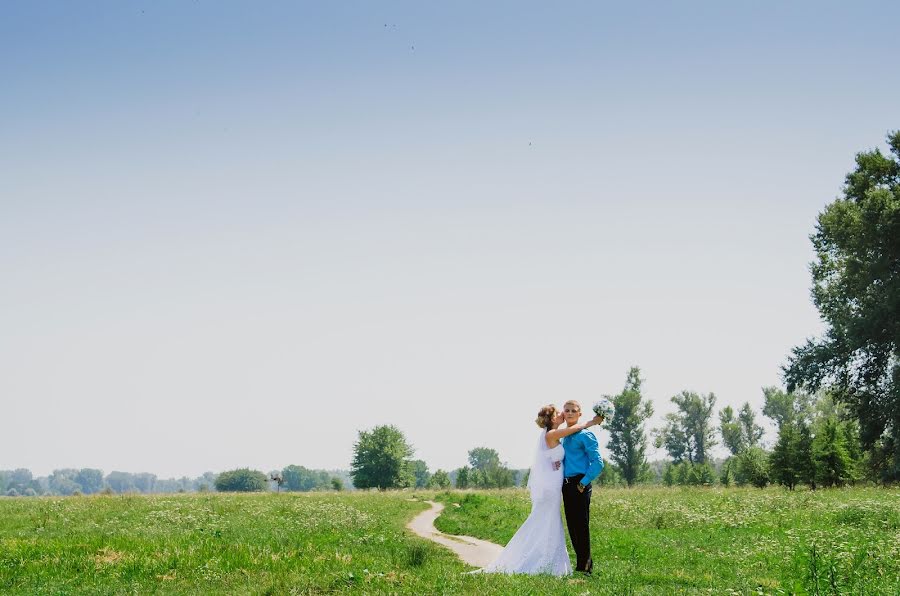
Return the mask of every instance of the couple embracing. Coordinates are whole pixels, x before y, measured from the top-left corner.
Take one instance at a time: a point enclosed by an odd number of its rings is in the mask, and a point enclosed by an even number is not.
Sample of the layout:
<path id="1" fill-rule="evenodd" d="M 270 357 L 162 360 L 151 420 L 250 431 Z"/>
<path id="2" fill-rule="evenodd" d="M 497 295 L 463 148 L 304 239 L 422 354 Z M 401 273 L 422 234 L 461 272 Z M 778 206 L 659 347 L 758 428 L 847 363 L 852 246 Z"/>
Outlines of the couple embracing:
<path id="1" fill-rule="evenodd" d="M 578 401 L 570 400 L 565 403 L 561 413 L 551 404 L 540 409 L 536 422 L 541 429 L 528 481 L 532 504 L 531 513 L 495 561 L 485 568 L 484 572 L 567 575 L 572 571 L 559 511 L 562 500 L 570 538 L 576 554 L 576 571 L 590 574 L 592 569 L 589 524 L 589 510 L 592 491 L 591 482 L 602 472 L 603 464 L 597 439 L 587 428 L 603 422 L 605 416 L 597 415 L 589 423 L 579 424 L 582 409 Z"/>

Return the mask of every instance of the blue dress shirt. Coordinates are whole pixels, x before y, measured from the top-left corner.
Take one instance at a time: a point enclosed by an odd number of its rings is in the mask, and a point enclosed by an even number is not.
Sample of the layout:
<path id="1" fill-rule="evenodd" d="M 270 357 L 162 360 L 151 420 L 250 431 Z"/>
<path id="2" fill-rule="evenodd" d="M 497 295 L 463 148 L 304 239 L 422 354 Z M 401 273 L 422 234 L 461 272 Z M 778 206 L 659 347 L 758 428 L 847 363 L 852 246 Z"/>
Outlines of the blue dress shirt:
<path id="1" fill-rule="evenodd" d="M 563 446 L 565 451 L 564 466 L 564 476 L 569 477 L 584 473 L 584 477 L 580 482 L 585 485 L 590 484 L 602 471 L 604 463 L 600 454 L 598 441 L 593 433 L 586 430 L 583 430 L 562 439 Z"/>

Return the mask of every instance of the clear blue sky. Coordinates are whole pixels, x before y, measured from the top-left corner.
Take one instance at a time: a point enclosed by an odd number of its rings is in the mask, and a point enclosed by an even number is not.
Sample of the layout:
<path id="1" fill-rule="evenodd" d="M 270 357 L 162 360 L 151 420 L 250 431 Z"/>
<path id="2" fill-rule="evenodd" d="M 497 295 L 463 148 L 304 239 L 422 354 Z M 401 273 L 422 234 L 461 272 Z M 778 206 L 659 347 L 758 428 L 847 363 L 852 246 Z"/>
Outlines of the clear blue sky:
<path id="1" fill-rule="evenodd" d="M 94 467 L 181 476 L 240 466 L 347 468 L 357 430 L 383 423 L 398 424 L 431 467 L 458 467 L 472 446 L 493 446 L 510 465 L 527 466 L 540 405 L 617 392 L 630 365 L 640 365 L 659 416 L 670 410 L 669 397 L 683 389 L 717 393 L 720 405 L 762 404 L 761 386 L 776 383 L 790 348 L 821 329 L 809 296 L 810 235 L 818 212 L 837 195 L 857 151 L 882 145 L 886 131 L 900 127 L 899 5 L 891 2 L 427 3 L 198 2 L 6 2 L 0 5 L 0 280 L 0 468 Z"/>

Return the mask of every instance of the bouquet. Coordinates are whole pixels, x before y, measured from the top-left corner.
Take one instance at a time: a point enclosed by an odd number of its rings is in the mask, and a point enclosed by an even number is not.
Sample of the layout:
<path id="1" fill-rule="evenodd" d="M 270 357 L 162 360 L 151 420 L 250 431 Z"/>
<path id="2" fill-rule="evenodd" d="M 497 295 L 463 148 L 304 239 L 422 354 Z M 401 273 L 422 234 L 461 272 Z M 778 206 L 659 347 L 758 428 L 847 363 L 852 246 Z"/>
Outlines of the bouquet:
<path id="1" fill-rule="evenodd" d="M 614 416 L 615 410 L 613 403 L 607 398 L 602 398 L 594 404 L 592 410 L 596 416 L 602 416 L 605 422 L 609 422 L 612 418 Z"/>

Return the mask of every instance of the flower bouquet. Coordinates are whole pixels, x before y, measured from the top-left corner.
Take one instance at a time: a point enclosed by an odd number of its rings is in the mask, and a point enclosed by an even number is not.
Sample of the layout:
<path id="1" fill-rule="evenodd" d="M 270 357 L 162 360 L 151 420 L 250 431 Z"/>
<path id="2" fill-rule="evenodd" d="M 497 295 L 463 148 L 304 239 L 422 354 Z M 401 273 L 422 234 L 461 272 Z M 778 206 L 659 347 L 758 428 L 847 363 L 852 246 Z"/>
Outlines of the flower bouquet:
<path id="1" fill-rule="evenodd" d="M 603 422 L 607 423 L 611 420 L 615 413 L 615 409 L 613 404 L 608 398 L 602 398 L 594 404 L 592 408 L 595 415 L 603 418 Z"/>

